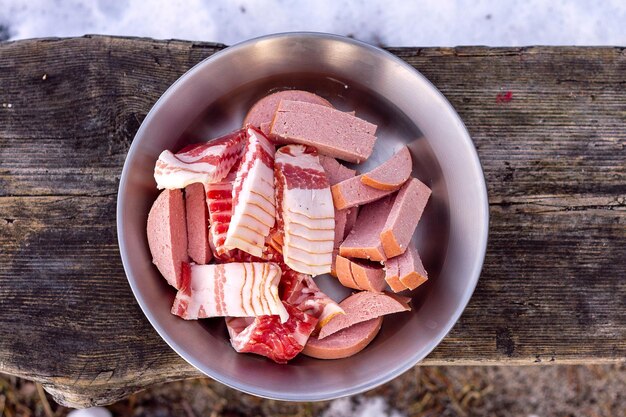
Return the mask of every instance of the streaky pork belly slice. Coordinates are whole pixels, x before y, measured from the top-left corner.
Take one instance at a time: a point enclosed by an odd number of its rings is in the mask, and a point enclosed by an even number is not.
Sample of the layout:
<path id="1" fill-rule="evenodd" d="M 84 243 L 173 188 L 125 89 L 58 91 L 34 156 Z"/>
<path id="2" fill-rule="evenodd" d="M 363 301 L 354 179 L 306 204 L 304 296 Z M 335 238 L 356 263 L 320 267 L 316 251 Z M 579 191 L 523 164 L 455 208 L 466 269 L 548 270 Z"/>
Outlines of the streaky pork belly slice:
<path id="1" fill-rule="evenodd" d="M 283 364 L 292 359 L 302 351 L 319 320 L 284 301 L 284 307 L 290 318 L 282 324 L 277 316 L 268 316 L 239 318 L 231 317 L 226 318 L 226 324 L 231 340 L 231 344 L 236 351 L 242 353 L 252 353 L 267 357 L 275 362 Z"/>
<path id="2" fill-rule="evenodd" d="M 280 267 L 276 263 L 262 262 L 236 262 L 234 263 L 207 265 L 195 265 L 183 264 L 182 284 L 176 296 L 171 312 L 187 320 L 224 316 L 241 317 L 252 317 L 268 315 L 276 315 L 280 317 L 281 322 L 288 321 L 289 315 L 279 298 L 278 287 L 281 277 Z"/>
<path id="3" fill-rule="evenodd" d="M 233 185 L 233 213 L 224 244 L 225 249 L 239 249 L 258 257 L 262 257 L 264 251 L 266 238 L 274 225 L 276 216 L 274 182 L 274 147 L 262 133 L 256 129 L 249 127 L 247 131 L 248 141 L 244 149 L 244 154 Z"/>
<path id="4" fill-rule="evenodd" d="M 329 183 L 323 168 L 320 164 L 316 149 L 301 145 L 288 145 L 279 149 L 276 153 L 275 167 L 276 189 L 278 208 L 278 229 L 283 232 L 283 252 L 284 262 L 293 270 L 314 276 L 330 272 L 331 268 L 335 229 L 334 218 L 334 210 Z"/>
<path id="5" fill-rule="evenodd" d="M 211 184 L 205 184 L 206 198 L 206 203 L 209 211 L 210 225 L 209 237 L 214 256 L 218 257 L 225 254 L 228 250 L 224 247 L 224 243 L 232 215 L 232 191 L 236 173 L 231 171 L 226 178 L 217 183 Z"/>
<path id="6" fill-rule="evenodd" d="M 204 184 L 218 182 L 226 176 L 240 157 L 246 138 L 245 129 L 240 129 L 218 138 L 202 143 L 189 145 L 175 154 L 168 150 L 163 151 L 159 156 L 155 166 L 154 175 L 158 189 L 176 189 L 183 188 L 190 184 L 199 182 Z"/>
<path id="7" fill-rule="evenodd" d="M 287 266 L 283 264 L 282 269 L 283 272 L 279 288 L 282 299 L 291 304 L 297 307 L 302 311 L 313 316 L 319 320 L 316 327 L 319 329 L 325 325 L 334 317 L 339 314 L 344 314 L 343 310 L 338 304 L 319 289 L 310 275 L 300 273 L 292 270 Z"/>

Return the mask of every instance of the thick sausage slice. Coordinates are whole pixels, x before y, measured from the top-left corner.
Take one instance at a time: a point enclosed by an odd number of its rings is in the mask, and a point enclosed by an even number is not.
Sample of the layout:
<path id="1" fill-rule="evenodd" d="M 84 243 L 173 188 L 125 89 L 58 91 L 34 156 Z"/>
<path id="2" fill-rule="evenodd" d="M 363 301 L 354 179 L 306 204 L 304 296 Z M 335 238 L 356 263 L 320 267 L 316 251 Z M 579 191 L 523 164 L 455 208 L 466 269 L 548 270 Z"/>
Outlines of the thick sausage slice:
<path id="1" fill-rule="evenodd" d="M 212 258 L 212 252 L 208 242 L 209 216 L 206 200 L 204 186 L 202 183 L 194 183 L 189 185 L 185 189 L 186 219 L 188 238 L 188 253 L 191 259 L 197 264 L 208 264 Z"/>
<path id="2" fill-rule="evenodd" d="M 370 172 L 348 179 L 331 186 L 335 208 L 342 209 L 363 205 L 377 200 L 389 194 L 398 189 L 410 176 L 412 167 L 410 154 L 408 148 L 405 146 L 393 156 Z M 374 183 L 378 187 L 372 187 Z"/>
<path id="3" fill-rule="evenodd" d="M 423 265 L 420 257 L 415 247 L 411 246 L 403 255 L 393 259 L 398 259 L 399 277 L 399 281 L 406 287 L 411 290 L 416 288 L 428 280 L 428 275 Z"/>
<path id="4" fill-rule="evenodd" d="M 182 282 L 182 262 L 189 262 L 185 209 L 182 191 L 179 189 L 167 190 L 162 191 L 153 204 L 148 216 L 147 229 L 148 242 L 154 263 L 168 283 L 179 290 Z"/>
<path id="5" fill-rule="evenodd" d="M 392 206 L 392 199 L 388 197 L 364 206 L 360 208 L 356 223 L 339 248 L 340 256 L 365 259 L 376 261 L 384 261 L 387 259 L 382 246 L 380 236 Z"/>
<path id="6" fill-rule="evenodd" d="M 352 260 L 350 265 L 353 279 L 361 289 L 378 293 L 382 292 L 386 285 L 386 281 L 384 279 L 385 274 L 383 269 L 379 264 L 353 261 Z"/>
<path id="7" fill-rule="evenodd" d="M 426 205 L 431 194 L 431 190 L 427 186 L 417 179 L 413 178 L 406 182 L 395 197 L 392 207 L 385 224 L 381 232 L 380 237 L 385 254 L 387 258 L 395 257 L 404 253 L 408 246 Z"/>
<path id="8" fill-rule="evenodd" d="M 339 305 L 344 310 L 345 314 L 336 316 L 327 323 L 320 331 L 318 338 L 323 339 L 339 331 L 359 323 L 375 318 L 389 314 L 405 311 L 410 311 L 410 298 L 388 293 L 376 293 L 367 291 L 363 291 L 354 294 L 343 300 Z"/>
<path id="9" fill-rule="evenodd" d="M 361 176 L 361 182 L 366 185 L 381 190 L 397 190 L 401 185 L 407 181 L 410 176 L 412 169 L 412 160 L 408 148 L 405 146 L 382 165 L 369 172 L 366 173 Z"/>
<path id="10" fill-rule="evenodd" d="M 375 337 L 378 333 L 382 325 L 383 317 L 378 317 L 352 326 L 323 339 L 319 339 L 315 337 L 310 337 L 302 352 L 304 354 L 311 357 L 319 359 L 337 359 L 349 357 L 363 350 Z"/>
<path id="11" fill-rule="evenodd" d="M 328 107 L 333 107 L 327 100 L 315 94 L 306 91 L 298 90 L 285 90 L 268 95 L 256 102 L 249 111 L 244 120 L 243 125 L 244 127 L 249 124 L 260 129 L 266 136 L 269 135 L 269 128 L 281 100 L 289 100 L 307 102 Z"/>
<path id="12" fill-rule="evenodd" d="M 335 269 L 336 275 L 341 284 L 345 287 L 360 290 L 364 290 L 357 283 L 352 275 L 351 264 L 352 263 L 349 259 L 339 255 L 337 255 L 335 259 Z"/>
<path id="13" fill-rule="evenodd" d="M 355 261 L 338 255 L 336 263 L 337 265 L 337 277 L 342 285 L 349 288 L 370 291 L 380 293 L 385 288 L 386 282 L 384 278 L 385 274 L 382 268 L 379 264 Z"/>
<path id="14" fill-rule="evenodd" d="M 371 155 L 376 139 L 375 133 L 377 126 L 351 114 L 321 105 L 289 100 L 282 100 L 279 105 L 274 118 L 270 127 L 270 137 L 278 143 L 296 143 L 315 147 L 321 154 L 352 162 L 359 163 L 367 159 Z"/>
<path id="15" fill-rule="evenodd" d="M 391 289 L 396 293 L 404 290 L 408 289 L 400 280 L 399 264 L 399 260 L 400 257 L 391 258 L 385 262 L 385 280 Z"/>

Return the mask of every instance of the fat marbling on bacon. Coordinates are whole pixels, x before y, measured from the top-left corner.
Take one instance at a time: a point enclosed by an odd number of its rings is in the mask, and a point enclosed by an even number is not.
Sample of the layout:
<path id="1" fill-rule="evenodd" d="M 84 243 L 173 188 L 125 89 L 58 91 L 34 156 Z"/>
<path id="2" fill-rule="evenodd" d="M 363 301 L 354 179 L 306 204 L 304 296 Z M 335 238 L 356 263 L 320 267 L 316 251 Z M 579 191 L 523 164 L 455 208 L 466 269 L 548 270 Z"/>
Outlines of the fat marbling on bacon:
<path id="1" fill-rule="evenodd" d="M 278 230 L 283 232 L 283 245 L 282 249 L 285 263 L 293 270 L 315 276 L 330 272 L 331 268 L 335 226 L 334 208 L 329 183 L 323 168 L 319 162 L 317 152 L 314 148 L 302 145 L 287 145 L 276 151 L 275 166 L 276 189 L 278 213 Z"/>
<path id="2" fill-rule="evenodd" d="M 175 154 L 168 150 L 163 151 L 159 156 L 155 166 L 154 175 L 158 189 L 174 189 L 183 188 L 192 183 L 198 182 L 203 183 L 214 183 L 223 179 L 239 159 L 246 139 L 245 129 L 240 129 L 219 138 L 203 143 L 190 145 Z"/>
<path id="3" fill-rule="evenodd" d="M 281 270 L 277 264 L 266 262 L 238 262 L 232 263 L 208 265 L 195 265 L 183 264 L 182 285 L 177 294 L 171 312 L 187 320 L 215 317 L 229 316 L 234 317 L 250 317 L 270 315 L 278 315 L 281 322 L 286 322 L 290 316 L 278 296 L 278 286 L 281 276 Z"/>
<path id="4" fill-rule="evenodd" d="M 314 330 L 320 328 L 338 314 L 344 314 L 343 309 L 334 301 L 320 290 L 310 276 L 292 270 L 282 262 L 282 255 L 273 249 L 268 247 L 267 258 L 277 263 L 282 271 L 282 275 L 279 290 L 280 298 L 290 315 L 289 320 L 284 323 L 280 323 L 277 316 L 264 316 L 252 318 L 227 318 L 226 322 L 231 339 L 231 344 L 237 352 L 255 353 L 269 358 L 279 363 L 284 363 L 296 356 L 303 349 Z"/>
<path id="5" fill-rule="evenodd" d="M 232 200 L 233 210 L 224 245 L 225 249 L 239 249 L 258 257 L 262 257 L 265 246 L 265 240 L 274 224 L 276 215 L 274 189 L 274 147 L 262 133 L 255 128 L 247 127 L 246 132 L 248 140 L 245 146 L 242 160 L 233 185 Z"/>
<path id="6" fill-rule="evenodd" d="M 253 318 L 240 318 L 230 317 L 225 319 L 231 340 L 231 344 L 236 351 L 242 353 L 255 353 L 269 358 L 278 363 L 284 364 L 302 351 L 315 327 L 318 320 L 311 315 L 302 311 L 288 303 L 283 303 L 285 308 L 289 315 L 289 319 L 282 324 L 277 316 L 265 316 Z"/>
<path id="7" fill-rule="evenodd" d="M 212 249 L 216 257 L 220 257 L 228 252 L 224 245 L 232 214 L 232 193 L 236 172 L 231 171 L 222 181 L 211 184 L 205 184 L 206 197 L 206 201 L 209 212 L 210 224 L 209 237 Z"/>

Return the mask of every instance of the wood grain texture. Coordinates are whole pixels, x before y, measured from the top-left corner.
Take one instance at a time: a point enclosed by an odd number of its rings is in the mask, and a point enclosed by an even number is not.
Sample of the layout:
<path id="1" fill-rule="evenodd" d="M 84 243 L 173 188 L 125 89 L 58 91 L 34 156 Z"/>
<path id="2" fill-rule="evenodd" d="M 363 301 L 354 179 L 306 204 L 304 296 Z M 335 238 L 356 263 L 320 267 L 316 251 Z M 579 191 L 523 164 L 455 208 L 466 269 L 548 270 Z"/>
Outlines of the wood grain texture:
<path id="1" fill-rule="evenodd" d="M 142 314 L 128 286 L 120 260 L 115 231 L 115 206 L 117 187 L 125 155 L 135 133 L 150 108 L 170 84 L 196 63 L 224 47 L 216 44 L 88 36 L 83 38 L 30 40 L 0 44 L 0 334 L 0 371 L 40 381 L 61 403 L 78 406 L 108 403 L 153 383 L 200 375 L 161 340 Z M 494 364 L 579 363 L 624 361 L 626 357 L 626 53 L 624 48 L 462 48 L 390 48 L 431 80 L 448 98 L 465 122 L 476 144 L 488 184 L 491 222 L 487 256 L 479 285 L 464 315 L 443 343 L 423 362 L 430 364 Z"/>

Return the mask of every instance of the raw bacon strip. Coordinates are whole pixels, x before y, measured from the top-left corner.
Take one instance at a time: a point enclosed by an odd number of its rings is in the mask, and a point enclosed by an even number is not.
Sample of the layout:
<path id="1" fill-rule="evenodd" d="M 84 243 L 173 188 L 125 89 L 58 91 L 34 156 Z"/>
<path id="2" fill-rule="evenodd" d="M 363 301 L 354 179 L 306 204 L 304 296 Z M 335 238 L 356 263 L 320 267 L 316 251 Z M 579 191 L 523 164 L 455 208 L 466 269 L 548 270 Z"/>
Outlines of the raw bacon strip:
<path id="1" fill-rule="evenodd" d="M 326 325 L 332 318 L 339 314 L 344 314 L 343 310 L 338 304 L 319 289 L 312 278 L 308 275 L 296 272 L 284 266 L 280 289 L 281 299 L 297 307 L 302 311 L 314 317 L 319 320 L 315 328 L 319 329 Z"/>
<path id="2" fill-rule="evenodd" d="M 288 145 L 279 149 L 276 154 L 275 169 L 277 199 L 280 203 L 278 221 L 279 229 L 284 230 L 283 245 L 282 249 L 285 263 L 293 270 L 314 276 L 330 272 L 331 268 L 335 229 L 333 204 L 329 184 L 323 169 L 319 162 L 316 149 L 301 145 Z"/>
<path id="3" fill-rule="evenodd" d="M 212 183 L 220 181 L 227 175 L 231 168 L 238 160 L 245 142 L 245 129 L 240 129 L 219 138 L 203 143 L 191 145 L 174 154 L 168 150 L 162 151 L 156 163 L 154 174 L 158 189 L 174 189 L 183 188 L 192 183 L 198 182 L 205 183 Z"/>
<path id="4" fill-rule="evenodd" d="M 270 126 L 270 137 L 278 143 L 296 143 L 315 147 L 322 154 L 334 157 L 351 162 L 359 163 L 365 160 L 371 155 L 376 139 L 375 133 L 377 126 L 370 123 L 351 114 L 321 105 L 296 101 L 281 100 L 273 120 Z"/>
<path id="5" fill-rule="evenodd" d="M 213 265 L 192 265 L 184 264 L 182 281 L 182 285 L 176 296 L 171 312 L 187 320 L 222 316 L 249 317 L 268 315 L 279 315 L 281 322 L 288 321 L 289 315 L 278 297 L 278 286 L 281 276 L 280 268 L 275 263 L 253 263 L 232 263 Z"/>
<path id="6" fill-rule="evenodd" d="M 289 319 L 282 324 L 276 316 L 265 316 L 254 318 L 227 318 L 226 322 L 233 348 L 239 353 L 255 353 L 266 357 L 278 363 L 284 364 L 302 351 L 315 327 L 318 320 L 314 317 L 285 302 L 283 304 L 286 311 L 289 315 Z"/>
<path id="7" fill-rule="evenodd" d="M 206 198 L 206 203 L 209 211 L 210 219 L 210 232 L 209 236 L 214 254 L 216 258 L 225 254 L 229 251 L 224 247 L 224 243 L 231 219 L 232 213 L 232 191 L 236 173 L 231 171 L 226 178 L 217 183 L 211 184 L 205 184 Z"/>
<path id="8" fill-rule="evenodd" d="M 237 248 L 258 257 L 262 257 L 266 238 L 274 225 L 276 215 L 274 189 L 274 148 L 260 131 L 253 128 L 247 128 L 248 142 L 244 150 L 244 155 L 233 185 L 233 213 L 224 244 L 225 249 L 233 249 Z"/>

